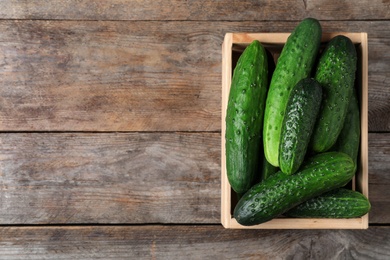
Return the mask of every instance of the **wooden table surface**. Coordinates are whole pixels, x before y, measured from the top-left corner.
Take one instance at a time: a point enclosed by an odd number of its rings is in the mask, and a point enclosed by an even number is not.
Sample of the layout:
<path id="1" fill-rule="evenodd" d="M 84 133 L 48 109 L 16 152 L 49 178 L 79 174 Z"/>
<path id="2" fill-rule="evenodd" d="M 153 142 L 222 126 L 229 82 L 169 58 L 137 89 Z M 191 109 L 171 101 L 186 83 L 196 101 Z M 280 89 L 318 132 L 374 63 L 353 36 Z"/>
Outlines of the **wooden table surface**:
<path id="1" fill-rule="evenodd" d="M 276 1 L 251 0 L 237 1 L 145 1 L 123 0 L 97 1 L 88 0 L 46 1 L 1 0 L 0 8 L 0 259 L 289 259 L 390 259 L 390 4 L 389 0 L 335 1 L 292 0 Z M 310 16 L 319 19 L 325 31 L 368 32 L 369 53 L 369 194 L 372 205 L 369 230 L 227 230 L 220 225 L 221 99 L 221 47 L 225 32 L 290 32 L 301 19 Z"/>

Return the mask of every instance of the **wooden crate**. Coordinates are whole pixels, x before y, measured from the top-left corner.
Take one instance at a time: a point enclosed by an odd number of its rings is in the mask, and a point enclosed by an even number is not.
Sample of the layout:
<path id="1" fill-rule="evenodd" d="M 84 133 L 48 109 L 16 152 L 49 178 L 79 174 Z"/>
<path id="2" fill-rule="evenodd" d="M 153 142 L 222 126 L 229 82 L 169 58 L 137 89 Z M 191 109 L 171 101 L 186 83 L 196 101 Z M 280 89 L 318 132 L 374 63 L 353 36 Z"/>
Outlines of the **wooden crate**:
<path id="1" fill-rule="evenodd" d="M 368 228 L 368 214 L 360 218 L 346 219 L 327 219 L 315 218 L 305 219 L 280 217 L 259 225 L 251 226 L 242 226 L 233 218 L 232 213 L 236 202 L 234 192 L 231 188 L 226 175 L 225 132 L 226 128 L 225 121 L 227 104 L 233 69 L 238 58 L 246 46 L 250 44 L 255 39 L 260 41 L 264 47 L 270 50 L 275 60 L 279 57 L 280 52 L 290 33 L 226 33 L 222 47 L 222 123 L 221 146 L 221 222 L 225 228 L 260 229 L 364 229 Z M 358 55 L 358 65 L 356 81 L 359 90 L 359 94 L 361 110 L 361 134 L 360 157 L 360 164 L 357 172 L 352 182 L 352 188 L 362 193 L 368 197 L 368 107 L 368 56 L 367 33 L 354 33 L 336 32 L 334 33 L 323 33 L 322 40 L 323 45 L 335 36 L 341 34 L 348 37 L 352 40 L 356 47 Z"/>

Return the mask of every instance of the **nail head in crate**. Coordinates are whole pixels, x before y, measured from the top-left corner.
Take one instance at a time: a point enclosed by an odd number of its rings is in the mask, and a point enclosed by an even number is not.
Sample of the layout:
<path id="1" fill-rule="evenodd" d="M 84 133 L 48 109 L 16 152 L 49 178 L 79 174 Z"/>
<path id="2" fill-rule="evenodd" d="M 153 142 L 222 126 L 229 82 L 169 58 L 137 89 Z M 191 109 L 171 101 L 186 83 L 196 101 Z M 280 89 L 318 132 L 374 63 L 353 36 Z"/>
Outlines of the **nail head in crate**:
<path id="1" fill-rule="evenodd" d="M 222 123 L 221 146 L 221 222 L 224 227 L 230 229 L 364 229 L 368 228 L 368 213 L 360 218 L 342 219 L 318 218 L 295 218 L 279 217 L 258 225 L 250 226 L 244 226 L 239 224 L 232 215 L 236 203 L 237 203 L 235 195 L 230 186 L 226 173 L 225 134 L 226 128 L 225 119 L 229 93 L 233 71 L 238 58 L 244 49 L 254 40 L 258 40 L 267 50 L 271 52 L 273 59 L 277 59 L 290 33 L 227 33 L 224 38 L 222 49 Z M 352 189 L 360 192 L 368 198 L 368 50 L 367 33 L 363 32 L 356 33 L 344 32 L 337 32 L 327 33 L 323 32 L 321 41 L 323 45 L 330 41 L 332 38 L 338 35 L 343 35 L 351 39 L 356 48 L 358 57 L 357 72 L 355 83 L 357 86 L 359 96 L 361 124 L 361 129 L 359 161 L 358 169 L 352 182 Z"/>

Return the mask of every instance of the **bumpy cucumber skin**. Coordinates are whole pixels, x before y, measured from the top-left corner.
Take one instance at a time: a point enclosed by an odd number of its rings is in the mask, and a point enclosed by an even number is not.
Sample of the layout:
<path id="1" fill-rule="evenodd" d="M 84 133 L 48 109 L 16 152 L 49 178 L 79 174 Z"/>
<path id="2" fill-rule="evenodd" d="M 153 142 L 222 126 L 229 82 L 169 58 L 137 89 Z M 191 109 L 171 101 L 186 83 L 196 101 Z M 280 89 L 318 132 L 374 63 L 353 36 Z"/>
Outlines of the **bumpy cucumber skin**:
<path id="1" fill-rule="evenodd" d="M 316 80 L 309 78 L 305 78 L 298 82 L 291 92 L 287 105 L 285 114 L 282 126 L 279 153 L 279 163 L 281 171 L 287 174 L 292 174 L 296 172 L 302 163 L 305 157 L 307 149 L 317 117 L 321 103 L 322 95 L 322 88 Z"/>
<path id="2" fill-rule="evenodd" d="M 308 200 L 288 211 L 284 215 L 289 217 L 310 218 L 358 218 L 368 213 L 371 209 L 371 205 L 367 197 L 360 193 L 359 192 L 343 188 L 340 188 L 333 190 L 314 198 Z"/>
<path id="3" fill-rule="evenodd" d="M 320 195 L 331 190 L 341 187 L 348 183 L 353 177 L 353 169 L 354 165 L 352 160 L 347 154 L 336 152 L 326 152 L 311 157 L 297 173 L 292 175 L 288 175 L 280 171 L 262 182 L 255 185 L 247 192 L 243 196 L 237 204 L 234 210 L 234 216 L 238 223 L 245 226 L 249 226 L 263 223 L 274 218 L 307 200 Z"/>
<path id="4" fill-rule="evenodd" d="M 323 99 L 319 116 L 315 126 L 312 138 L 311 147 L 314 152 L 323 152 L 328 150 L 334 145 L 343 126 L 352 92 L 354 85 L 357 62 L 357 57 L 356 50 L 352 42 L 349 38 L 342 35 L 338 35 L 331 40 L 327 45 L 319 60 L 316 70 L 315 79 L 320 83 L 323 88 Z"/>
<path id="5" fill-rule="evenodd" d="M 309 76 L 314 65 L 320 45 L 322 30 L 318 20 L 311 18 L 306 18 L 300 22 L 288 38 L 277 61 L 276 67 L 271 80 L 267 98 L 264 119 L 263 135 L 264 143 L 264 149 L 267 160 L 274 166 L 279 166 L 278 155 L 279 157 L 279 145 L 282 123 L 287 103 L 288 98 L 292 89 L 300 80 Z"/>
<path id="6" fill-rule="evenodd" d="M 228 101 L 226 119 L 226 133 L 225 137 L 226 143 L 226 167 L 228 180 L 233 190 L 237 193 L 245 193 L 254 183 L 254 181 L 259 179 L 259 170 L 264 109 L 268 83 L 268 64 L 266 51 L 259 41 L 255 40 L 244 50 L 238 61 L 234 71 Z"/>
<path id="7" fill-rule="evenodd" d="M 360 135 L 361 131 L 360 124 L 360 114 L 359 103 L 357 97 L 357 93 L 354 87 L 352 96 L 350 100 L 343 128 L 342 129 L 335 144 L 330 150 L 336 151 L 343 152 L 350 156 L 353 160 L 355 164 L 355 173 L 357 169 L 357 161 L 359 152 L 360 142 Z"/>

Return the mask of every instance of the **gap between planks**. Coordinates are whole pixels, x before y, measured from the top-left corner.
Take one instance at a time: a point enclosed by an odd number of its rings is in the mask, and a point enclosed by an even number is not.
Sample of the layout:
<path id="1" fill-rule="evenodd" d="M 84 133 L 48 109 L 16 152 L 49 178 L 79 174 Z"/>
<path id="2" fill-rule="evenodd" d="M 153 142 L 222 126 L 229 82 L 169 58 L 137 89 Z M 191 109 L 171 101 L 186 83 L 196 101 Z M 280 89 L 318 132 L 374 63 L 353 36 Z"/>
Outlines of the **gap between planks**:
<path id="1" fill-rule="evenodd" d="M 152 227 L 189 227 L 193 226 L 210 227 L 223 227 L 222 224 L 216 223 L 88 223 L 90 224 L 80 223 L 81 224 L 76 223 L 68 224 L 64 223 L 62 224 L 0 224 L 0 228 L 60 228 L 76 228 L 107 227 L 141 227 L 145 226 Z M 369 225 L 369 229 L 371 227 L 390 227 L 390 223 L 374 223 Z M 319 230 L 327 230 L 325 229 L 316 229 Z M 352 229 L 344 229 L 349 231 Z"/>

